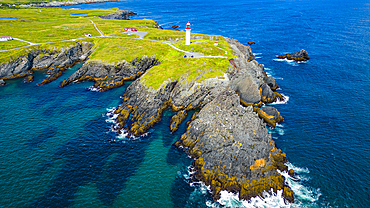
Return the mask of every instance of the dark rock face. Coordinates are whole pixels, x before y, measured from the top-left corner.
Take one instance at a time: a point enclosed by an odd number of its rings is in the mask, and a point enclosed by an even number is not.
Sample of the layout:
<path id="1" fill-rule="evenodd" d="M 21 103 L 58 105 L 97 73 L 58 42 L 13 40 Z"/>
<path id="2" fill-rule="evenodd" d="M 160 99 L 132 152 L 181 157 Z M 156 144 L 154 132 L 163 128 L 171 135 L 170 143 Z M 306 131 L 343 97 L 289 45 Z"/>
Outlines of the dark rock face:
<path id="1" fill-rule="evenodd" d="M 288 169 L 283 163 L 286 161 L 285 154 L 280 152 L 275 146 L 264 124 L 253 111 L 252 107 L 245 108 L 241 106 L 239 96 L 232 90 L 225 88 L 219 88 L 215 98 L 201 109 L 197 117 L 189 126 L 187 131 L 175 145 L 184 148 L 195 160 L 194 165 L 197 169 L 196 178 L 210 185 L 214 199 L 218 199 L 220 190 L 226 190 L 232 192 L 239 192 L 239 198 L 244 199 L 249 199 L 254 196 L 261 195 L 264 190 L 270 190 L 272 187 L 274 190 L 291 189 L 288 187 L 284 187 L 284 179 L 275 169 Z"/>
<path id="2" fill-rule="evenodd" d="M 263 80 L 271 89 L 271 90 L 275 90 L 279 88 L 274 78 L 275 77 L 264 77 Z"/>
<path id="3" fill-rule="evenodd" d="M 231 82 L 231 88 L 236 91 L 239 95 L 242 102 L 246 102 L 244 104 L 245 106 L 253 104 L 257 104 L 260 103 L 261 99 L 260 90 L 259 92 L 258 86 L 255 81 L 251 78 L 250 74 L 244 73 L 242 74 L 240 73 L 235 76 Z"/>
<path id="4" fill-rule="evenodd" d="M 122 86 L 125 81 L 133 80 L 142 75 L 145 71 L 153 66 L 160 64 L 160 62 L 154 58 L 145 57 L 141 58 L 136 58 L 129 63 L 124 61 L 116 65 L 110 65 L 99 63 L 90 62 L 82 66 L 82 67 L 69 77 L 61 82 L 61 88 L 75 81 L 85 81 L 87 80 L 95 82 L 94 87 L 104 91 L 110 89 L 114 87 Z"/>
<path id="5" fill-rule="evenodd" d="M 305 61 L 309 60 L 309 58 L 308 53 L 304 50 L 303 49 L 299 51 L 294 53 L 286 53 L 288 54 L 278 56 L 277 58 L 282 59 L 288 58 L 286 59 L 290 60 L 293 60 L 297 62 L 301 61 Z"/>
<path id="6" fill-rule="evenodd" d="M 61 76 L 63 71 L 81 61 L 83 61 L 89 56 L 92 44 L 87 42 L 83 42 L 81 43 L 77 42 L 75 46 L 70 46 L 70 48 L 58 50 L 37 50 L 28 52 L 28 54 L 20 57 L 9 62 L 0 65 L 0 79 L 12 79 L 17 78 L 24 77 L 30 74 L 36 70 L 47 69 L 47 73 L 49 76 L 43 81 L 39 85 L 45 84 L 50 82 Z"/>
<path id="7" fill-rule="evenodd" d="M 103 19 L 114 19 L 125 20 L 129 20 L 129 17 L 133 15 L 134 15 L 138 14 L 127 10 L 118 10 L 118 12 L 107 14 L 109 15 L 106 15 L 98 16 Z"/>

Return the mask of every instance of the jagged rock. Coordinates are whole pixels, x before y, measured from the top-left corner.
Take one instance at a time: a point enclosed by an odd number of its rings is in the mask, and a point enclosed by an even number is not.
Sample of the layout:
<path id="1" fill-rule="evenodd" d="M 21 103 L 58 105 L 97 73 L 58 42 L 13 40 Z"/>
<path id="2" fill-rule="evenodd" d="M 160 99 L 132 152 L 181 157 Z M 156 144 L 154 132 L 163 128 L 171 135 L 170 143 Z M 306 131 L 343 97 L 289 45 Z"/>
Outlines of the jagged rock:
<path id="1" fill-rule="evenodd" d="M 25 77 L 24 80 L 25 83 L 29 83 L 33 81 L 34 79 L 35 78 L 31 75 L 29 75 Z"/>
<path id="2" fill-rule="evenodd" d="M 118 10 L 118 12 L 107 14 L 109 15 L 106 15 L 98 16 L 103 19 L 116 19 L 125 20 L 129 20 L 129 16 L 135 15 L 138 14 L 127 10 Z"/>
<path id="3" fill-rule="evenodd" d="M 187 116 L 187 112 L 186 110 L 182 110 L 180 111 L 176 114 L 173 116 L 172 117 L 170 123 L 170 128 L 171 132 L 174 132 L 178 130 L 179 126 L 186 117 Z"/>
<path id="4" fill-rule="evenodd" d="M 88 80 L 94 82 L 94 87 L 104 91 L 110 89 L 114 87 L 122 86 L 125 81 L 133 80 L 140 76 L 148 69 L 161 63 L 157 59 L 153 58 L 145 57 L 140 58 L 136 58 L 131 61 L 131 63 L 124 61 L 115 65 L 106 65 L 108 64 L 90 62 L 90 63 L 84 65 L 69 77 L 61 82 L 61 88 L 75 81 L 84 81 Z"/>
<path id="5" fill-rule="evenodd" d="M 253 41 L 249 41 L 248 44 L 251 45 L 256 43 Z"/>
<path id="6" fill-rule="evenodd" d="M 295 175 L 295 173 L 293 169 L 290 169 L 288 172 L 289 176 L 294 177 Z"/>
<path id="7" fill-rule="evenodd" d="M 175 25 L 174 26 L 170 26 L 174 29 L 175 29 L 179 27 L 180 26 Z"/>
<path id="8" fill-rule="evenodd" d="M 275 169 L 286 170 L 287 168 L 284 164 L 286 161 L 285 154 L 276 148 L 265 126 L 254 112 L 252 107 L 245 108 L 240 106 L 239 96 L 232 90 L 225 88 L 220 88 L 215 98 L 201 109 L 197 117 L 189 126 L 186 132 L 175 145 L 184 148 L 195 160 L 194 165 L 197 171 L 196 178 L 211 186 L 211 189 L 214 199 L 218 199 L 221 190 L 226 190 L 232 192 L 239 192 L 239 198 L 248 200 L 252 197 L 262 194 L 263 191 L 273 189 L 275 191 L 283 189 L 291 189 L 284 186 L 284 179 Z"/>
<path id="9" fill-rule="evenodd" d="M 156 20 L 155 23 L 155 25 L 153 27 L 157 29 L 163 29 Z"/>
<path id="10" fill-rule="evenodd" d="M 260 118 L 264 119 L 264 120 L 269 126 L 274 127 L 276 126 L 276 124 L 281 122 L 284 120 L 283 118 L 277 110 L 276 108 L 269 106 L 267 106 L 261 109 L 257 108 L 252 109 L 259 115 Z"/>
<path id="11" fill-rule="evenodd" d="M 6 82 L 2 79 L 0 79 L 0 86 L 6 85 Z"/>
<path id="12" fill-rule="evenodd" d="M 297 62 L 301 61 L 305 61 L 309 60 L 309 58 L 308 53 L 304 50 L 303 49 L 299 51 L 294 53 L 286 53 L 288 54 L 278 56 L 277 58 L 281 59 L 285 59 L 285 58 L 289 60 L 293 60 Z"/>
<path id="13" fill-rule="evenodd" d="M 77 42 L 76 45 L 60 50 L 41 50 L 37 49 L 29 52 L 25 55 L 21 56 L 18 58 L 2 64 L 0 66 L 0 79 L 12 79 L 17 78 L 24 77 L 32 73 L 33 71 L 43 69 L 47 69 L 47 73 L 49 76 L 43 81 L 39 85 L 45 84 L 50 82 L 54 80 L 60 76 L 64 70 L 68 68 L 81 61 L 80 57 L 89 55 L 92 44 L 87 42 L 83 42 L 81 43 Z"/>
<path id="14" fill-rule="evenodd" d="M 263 80 L 271 89 L 271 90 L 275 90 L 279 88 L 275 80 L 275 78 L 270 76 L 271 77 L 264 77 Z"/>

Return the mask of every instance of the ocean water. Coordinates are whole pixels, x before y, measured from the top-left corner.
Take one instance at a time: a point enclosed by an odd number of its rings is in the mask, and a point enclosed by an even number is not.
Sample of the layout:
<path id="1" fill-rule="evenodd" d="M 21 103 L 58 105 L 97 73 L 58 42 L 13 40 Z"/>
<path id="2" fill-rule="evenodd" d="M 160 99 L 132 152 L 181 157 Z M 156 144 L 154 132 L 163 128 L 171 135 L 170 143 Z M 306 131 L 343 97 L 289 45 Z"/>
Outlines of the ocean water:
<path id="1" fill-rule="evenodd" d="M 110 8 L 117 7 L 138 13 L 133 19 L 151 18 L 158 21 L 163 28 L 168 29 L 173 25 L 179 25 L 183 30 L 188 20 L 192 25 L 192 32 L 221 35 L 237 39 L 245 45 L 249 41 L 257 42 L 252 47 L 258 62 L 265 65 L 267 74 L 275 77 L 286 100 L 273 105 L 284 115 L 285 121 L 270 131 L 278 147 L 287 154 L 289 161 L 288 166 L 296 171 L 297 176 L 292 178 L 283 173 L 295 193 L 296 202 L 287 206 L 283 203 L 279 194 L 256 198 L 248 202 L 239 200 L 232 194 L 223 192 L 222 197 L 218 202 L 213 202 L 206 186 L 192 179 L 191 159 L 183 152 L 172 145 L 186 129 L 184 122 L 176 133 L 169 134 L 169 120 L 173 113 L 170 109 L 165 112 L 161 122 L 155 125 L 145 137 L 127 137 L 111 132 L 114 108 L 121 102 L 120 98 L 129 84 L 106 92 L 97 92 L 88 89 L 93 83 L 85 82 L 60 88 L 58 83 L 75 71 L 78 66 L 68 70 L 61 78 L 44 86 L 36 86 L 46 75 L 36 72 L 34 83 L 23 83 L 22 79 L 9 81 L 7 86 L 0 88 L 0 162 L 0 207 L 368 207 L 370 200 L 370 132 L 368 127 L 370 115 L 368 110 L 370 79 L 370 2 L 363 0 L 345 1 L 319 0 L 211 1 L 162 1 L 150 0 L 144 1 L 128 0 L 124 1 L 68 6 L 63 8 Z M 276 60 L 276 56 L 288 52 L 293 52 L 306 49 L 311 59 L 305 63 L 298 63 Z"/>

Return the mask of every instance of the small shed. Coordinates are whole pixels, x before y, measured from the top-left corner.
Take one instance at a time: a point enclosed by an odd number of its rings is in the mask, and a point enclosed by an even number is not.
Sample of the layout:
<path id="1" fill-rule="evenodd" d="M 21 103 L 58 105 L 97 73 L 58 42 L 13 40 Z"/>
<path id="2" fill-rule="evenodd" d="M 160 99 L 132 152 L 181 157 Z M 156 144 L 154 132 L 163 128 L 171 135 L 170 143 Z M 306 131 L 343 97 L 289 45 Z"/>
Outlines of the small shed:
<path id="1" fill-rule="evenodd" d="M 91 37 L 91 34 L 87 33 L 83 34 L 87 37 Z"/>
<path id="2" fill-rule="evenodd" d="M 14 39 L 10 36 L 0 36 L 0 41 L 9 41 Z"/>
<path id="3" fill-rule="evenodd" d="M 135 28 L 124 28 L 125 31 L 132 32 L 132 31 L 136 32 L 138 30 Z"/>

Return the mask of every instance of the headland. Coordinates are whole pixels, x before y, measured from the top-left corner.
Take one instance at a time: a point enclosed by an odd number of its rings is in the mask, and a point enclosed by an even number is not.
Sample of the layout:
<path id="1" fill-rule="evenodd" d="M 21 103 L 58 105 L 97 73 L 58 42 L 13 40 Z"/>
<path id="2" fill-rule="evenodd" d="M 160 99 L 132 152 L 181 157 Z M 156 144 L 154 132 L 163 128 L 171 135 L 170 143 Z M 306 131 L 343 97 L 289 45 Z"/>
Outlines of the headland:
<path id="1" fill-rule="evenodd" d="M 177 127 L 190 110 L 199 111 L 193 115 L 186 131 L 174 145 L 186 151 L 193 159 L 196 172 L 196 178 L 210 186 L 214 200 L 219 198 L 221 190 L 238 193 L 240 199 L 248 200 L 256 196 L 262 196 L 263 192 L 276 192 L 281 189 L 287 202 L 294 202 L 293 191 L 284 183 L 284 178 L 278 171 L 288 171 L 286 155 L 275 144 L 268 132 L 266 125 L 274 126 L 283 119 L 279 112 L 273 107 L 260 108 L 264 105 L 283 98 L 276 90 L 278 86 L 273 77 L 268 77 L 263 66 L 256 61 L 250 47 L 242 44 L 236 40 L 217 35 L 191 34 L 192 45 L 184 45 L 185 31 L 162 30 L 156 21 L 150 20 L 103 19 L 102 16 L 118 16 L 110 13 L 123 12 L 116 9 L 94 10 L 77 10 L 80 15 L 76 15 L 76 10 L 69 10 L 50 8 L 31 8 L 14 11 L 3 10 L 0 17 L 16 18 L 0 22 L 1 27 L 14 39 L 1 44 L 0 73 L 0 80 L 5 80 L 26 77 L 31 80 L 32 72 L 42 70 L 48 75 L 39 85 L 46 84 L 57 79 L 68 68 L 80 62 L 84 65 L 66 79 L 62 80 L 60 86 L 64 87 L 84 81 L 92 81 L 98 90 L 103 91 L 122 86 L 125 81 L 134 80 L 123 96 L 122 104 L 116 108 L 117 133 L 124 131 L 136 136 L 141 136 L 160 120 L 164 110 L 170 108 L 178 113 L 171 118 L 171 130 L 176 131 Z M 191 58 L 184 58 L 186 54 L 199 54 Z M 125 31 L 124 28 L 134 28 L 138 31 Z"/>

